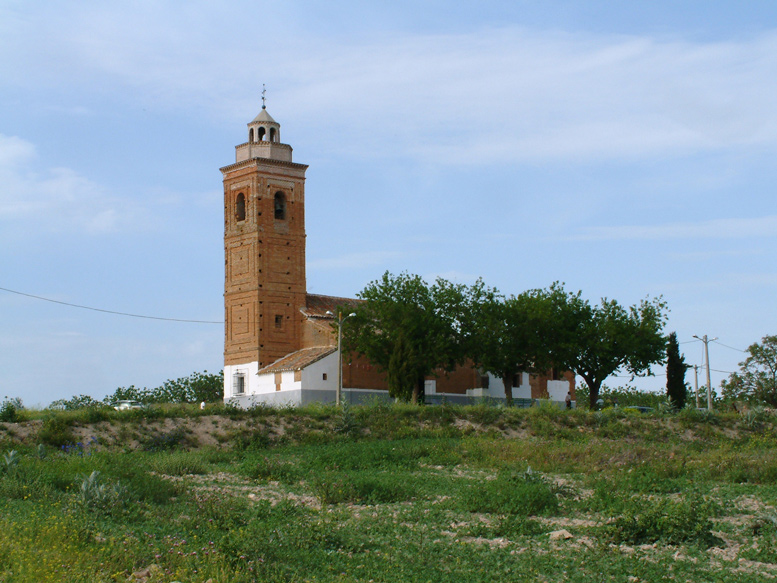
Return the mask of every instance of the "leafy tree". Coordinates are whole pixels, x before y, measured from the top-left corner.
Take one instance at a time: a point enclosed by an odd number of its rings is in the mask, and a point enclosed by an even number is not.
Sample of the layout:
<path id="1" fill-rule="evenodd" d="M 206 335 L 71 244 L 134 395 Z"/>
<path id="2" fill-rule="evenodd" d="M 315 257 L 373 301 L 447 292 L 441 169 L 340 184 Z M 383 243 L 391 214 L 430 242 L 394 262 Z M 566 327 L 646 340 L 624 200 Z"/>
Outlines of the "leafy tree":
<path id="1" fill-rule="evenodd" d="M 94 408 L 105 407 L 104 403 L 91 397 L 92 396 L 81 394 L 83 395 L 74 396 L 69 399 L 62 399 L 54 401 L 49 405 L 49 409 L 60 410 L 75 410 L 87 408 Z"/>
<path id="2" fill-rule="evenodd" d="M 767 336 L 762 337 L 761 343 L 755 343 L 747 348 L 748 356 L 745 361 L 739 363 L 740 371 L 731 375 L 728 380 L 722 383 L 722 391 L 724 399 L 731 400 L 744 400 L 767 404 L 773 407 L 777 407 L 777 335 Z"/>
<path id="3" fill-rule="evenodd" d="M 433 375 L 436 369 L 451 370 L 464 359 L 464 345 L 462 341 L 462 317 L 465 303 L 466 287 L 438 278 L 431 287 L 420 276 L 403 273 L 397 276 L 385 272 L 381 279 L 372 282 L 357 296 L 364 301 L 354 308 L 355 316 L 346 321 L 343 341 L 345 349 L 363 355 L 380 369 L 386 372 L 398 399 L 408 399 L 409 378 L 415 381 L 409 397 L 414 403 L 423 402 L 425 377 Z"/>
<path id="4" fill-rule="evenodd" d="M 515 375 L 521 372 L 542 372 L 550 368 L 550 348 L 545 335 L 549 328 L 549 320 L 552 312 L 549 295 L 541 290 L 531 290 L 515 296 L 501 297 L 496 290 L 487 289 L 479 281 L 470 293 L 472 320 L 468 327 L 472 330 L 469 352 L 475 362 L 484 370 L 502 378 L 505 392 L 506 403 L 509 407 L 513 403 L 512 390 Z"/>
<path id="5" fill-rule="evenodd" d="M 626 308 L 614 300 L 602 299 L 600 304 L 592 305 L 581 297 L 581 293 L 566 293 L 561 285 L 555 283 L 548 293 L 554 305 L 554 315 L 549 333 L 554 338 L 550 344 L 551 357 L 556 367 L 571 370 L 583 378 L 589 389 L 589 404 L 593 408 L 598 400 L 600 388 L 604 380 L 618 370 L 623 370 L 634 376 L 650 375 L 650 365 L 663 361 L 666 342 L 662 332 L 666 319 L 667 307 L 661 297 L 642 301 L 637 305 Z"/>
<path id="6" fill-rule="evenodd" d="M 400 330 L 397 336 L 387 371 L 387 376 L 389 395 L 393 398 L 409 402 L 412 398 L 414 389 L 417 385 L 417 371 L 416 354 L 404 331 Z"/>
<path id="7" fill-rule="evenodd" d="M 210 402 L 220 401 L 223 397 L 223 371 L 213 374 L 206 370 L 202 372 L 195 372 L 188 376 L 165 381 L 162 386 L 151 389 L 132 386 L 126 387 L 120 387 L 112 394 L 105 398 L 105 404 L 113 405 L 122 400 L 136 400 L 146 404 L 155 403 L 194 403 L 203 401 Z"/>
<path id="8" fill-rule="evenodd" d="M 687 389 L 685 383 L 685 374 L 688 367 L 685 363 L 684 357 L 680 353 L 676 333 L 672 332 L 668 338 L 666 350 L 667 369 L 667 384 L 666 382 L 667 395 L 673 407 L 679 410 L 685 407 L 687 395 Z"/>

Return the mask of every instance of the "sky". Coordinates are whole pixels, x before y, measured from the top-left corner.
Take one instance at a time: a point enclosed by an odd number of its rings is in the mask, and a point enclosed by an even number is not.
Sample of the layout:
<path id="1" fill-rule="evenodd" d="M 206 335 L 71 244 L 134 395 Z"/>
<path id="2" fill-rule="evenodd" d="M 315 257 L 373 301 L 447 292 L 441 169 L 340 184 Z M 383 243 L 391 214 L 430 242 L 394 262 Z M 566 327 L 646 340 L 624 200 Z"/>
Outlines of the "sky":
<path id="1" fill-rule="evenodd" d="M 737 369 L 749 345 L 777 332 L 777 164 L 777 4 L 772 1 L 558 0 L 368 2 L 287 0 L 283 2 L 51 1 L 0 0 L 0 396 L 19 397 L 32 407 L 83 393 L 99 399 L 123 386 L 153 387 L 196 371 L 218 372 L 223 366 L 223 204 L 220 168 L 234 162 L 234 146 L 247 140 L 247 125 L 260 110 L 262 86 L 267 88 L 267 110 L 281 125 L 281 140 L 294 148 L 294 161 L 308 165 L 306 189 L 307 279 L 310 293 L 352 297 L 387 270 L 471 284 L 478 278 L 509 295 L 560 281 L 593 302 L 612 297 L 627 306 L 661 295 L 671 309 L 665 331 L 676 331 L 687 363 L 701 366 L 704 344 L 693 336 L 708 336 L 713 388 Z M 654 376 L 631 383 L 641 389 L 664 391 L 663 367 L 656 366 Z M 607 379 L 609 387 L 631 382 L 625 376 Z"/>

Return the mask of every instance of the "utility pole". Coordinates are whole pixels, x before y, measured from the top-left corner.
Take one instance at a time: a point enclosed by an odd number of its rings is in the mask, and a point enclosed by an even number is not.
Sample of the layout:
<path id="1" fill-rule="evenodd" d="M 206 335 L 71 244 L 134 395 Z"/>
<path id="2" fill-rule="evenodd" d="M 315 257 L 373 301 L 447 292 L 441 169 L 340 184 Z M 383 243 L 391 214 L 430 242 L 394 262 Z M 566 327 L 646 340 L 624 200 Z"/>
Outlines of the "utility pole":
<path id="1" fill-rule="evenodd" d="M 708 345 L 710 341 L 717 340 L 717 337 L 709 340 L 706 334 L 701 338 L 695 334 L 693 337 L 699 339 L 704 343 L 705 349 L 705 360 L 707 369 L 706 373 L 707 387 L 707 408 L 710 412 L 712 408 L 711 388 L 710 369 L 709 354 Z"/>
<path id="2" fill-rule="evenodd" d="M 693 365 L 694 371 L 694 377 L 695 399 L 695 405 L 698 410 L 699 407 L 699 401 L 698 378 L 698 365 Z"/>
<path id="3" fill-rule="evenodd" d="M 343 316 L 342 311 L 338 310 L 337 318 L 338 336 L 337 350 L 338 352 L 338 382 L 336 390 L 336 406 L 340 408 L 342 401 L 343 382 L 342 378 L 343 374 L 342 359 L 342 327 L 345 320 L 357 314 L 351 313 L 344 317 Z M 333 317 L 335 316 L 331 311 L 327 311 L 326 314 Z"/>

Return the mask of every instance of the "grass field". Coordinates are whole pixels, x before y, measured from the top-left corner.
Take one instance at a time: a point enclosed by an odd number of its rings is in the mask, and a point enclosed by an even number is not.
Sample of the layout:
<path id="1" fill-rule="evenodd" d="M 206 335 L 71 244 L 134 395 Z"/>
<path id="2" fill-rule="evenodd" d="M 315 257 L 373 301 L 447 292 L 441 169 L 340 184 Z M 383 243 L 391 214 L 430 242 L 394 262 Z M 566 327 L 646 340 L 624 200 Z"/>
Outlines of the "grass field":
<path id="1" fill-rule="evenodd" d="M 0 582 L 84 581 L 202 582 L 297 581 L 450 582 L 486 581 L 715 581 L 760 582 L 777 577 L 777 419 L 764 412 L 719 415 L 694 412 L 642 415 L 615 409 L 602 412 L 564 411 L 549 407 L 519 410 L 490 407 L 421 407 L 376 405 L 339 411 L 330 406 L 243 412 L 219 409 L 204 415 L 184 407 L 158 411 L 118 413 L 112 411 L 34 414 L 21 423 L 0 425 Z"/>

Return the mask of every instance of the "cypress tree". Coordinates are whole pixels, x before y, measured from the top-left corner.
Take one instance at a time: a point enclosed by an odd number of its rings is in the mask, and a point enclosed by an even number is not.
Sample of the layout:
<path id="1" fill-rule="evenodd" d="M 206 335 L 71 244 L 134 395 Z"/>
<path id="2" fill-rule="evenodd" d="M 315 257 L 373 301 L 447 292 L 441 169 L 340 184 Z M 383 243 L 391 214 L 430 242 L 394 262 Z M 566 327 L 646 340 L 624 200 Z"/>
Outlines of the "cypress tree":
<path id="1" fill-rule="evenodd" d="M 667 356 L 667 396 L 675 409 L 681 409 L 685 406 L 687 394 L 684 377 L 688 367 L 685 363 L 684 358 L 680 353 L 676 333 L 672 332 L 668 337 L 666 354 Z"/>

